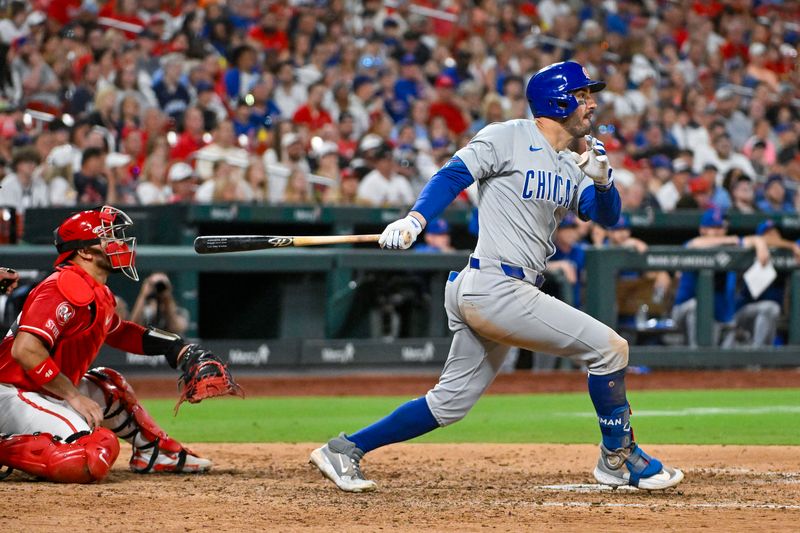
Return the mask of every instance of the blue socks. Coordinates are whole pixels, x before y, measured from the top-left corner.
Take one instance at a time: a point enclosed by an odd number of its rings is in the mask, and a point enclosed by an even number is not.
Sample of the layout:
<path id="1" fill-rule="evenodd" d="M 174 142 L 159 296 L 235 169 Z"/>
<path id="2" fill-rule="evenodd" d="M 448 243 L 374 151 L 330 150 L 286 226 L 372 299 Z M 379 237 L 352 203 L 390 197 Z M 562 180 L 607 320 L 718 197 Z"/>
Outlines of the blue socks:
<path id="1" fill-rule="evenodd" d="M 382 419 L 346 437 L 365 453 L 369 452 L 377 448 L 393 443 L 406 441 L 429 432 L 439 427 L 428 406 L 424 396 L 403 404 L 390 414 Z"/>
<path id="2" fill-rule="evenodd" d="M 603 445 L 610 450 L 629 447 L 633 441 L 633 435 L 630 425 L 630 409 L 627 399 L 624 378 L 626 370 L 624 369 L 608 375 L 597 375 L 589 374 L 588 379 L 589 393 L 596 411 L 602 435 Z"/>

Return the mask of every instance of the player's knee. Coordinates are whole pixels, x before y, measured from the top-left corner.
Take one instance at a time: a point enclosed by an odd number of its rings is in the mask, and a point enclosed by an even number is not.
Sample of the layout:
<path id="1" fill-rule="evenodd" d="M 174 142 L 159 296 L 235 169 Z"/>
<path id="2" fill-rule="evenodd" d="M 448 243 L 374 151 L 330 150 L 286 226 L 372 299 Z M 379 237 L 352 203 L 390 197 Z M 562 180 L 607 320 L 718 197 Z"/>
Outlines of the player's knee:
<path id="1" fill-rule="evenodd" d="M 440 389 L 435 388 L 427 393 L 426 400 L 430 410 L 440 427 L 444 427 L 450 425 L 459 421 L 465 417 L 471 408 L 474 402 L 466 404 L 462 401 L 457 401 L 455 396 L 447 392 Z"/>
<path id="2" fill-rule="evenodd" d="M 609 372 L 614 372 L 622 369 L 628 366 L 629 358 L 629 345 L 627 341 L 616 333 L 614 333 L 611 338 L 605 359 L 605 369 Z"/>

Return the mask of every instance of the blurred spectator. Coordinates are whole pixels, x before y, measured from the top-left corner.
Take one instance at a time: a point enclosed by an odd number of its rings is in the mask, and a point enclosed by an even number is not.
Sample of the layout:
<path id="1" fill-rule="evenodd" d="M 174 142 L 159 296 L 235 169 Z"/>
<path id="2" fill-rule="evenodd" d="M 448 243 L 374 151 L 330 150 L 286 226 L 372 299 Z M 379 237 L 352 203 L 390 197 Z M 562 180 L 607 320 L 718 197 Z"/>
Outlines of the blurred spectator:
<path id="1" fill-rule="evenodd" d="M 716 185 L 721 185 L 725 174 L 732 168 L 738 168 L 750 177 L 756 175 L 755 170 L 747 157 L 740 153 L 734 152 L 730 136 L 726 133 L 720 133 L 713 139 L 713 147 L 707 147 L 699 148 L 695 151 L 694 168 L 695 173 L 700 173 L 706 164 L 712 164 L 716 167 L 718 172 L 716 180 Z"/>
<path id="2" fill-rule="evenodd" d="M 768 214 L 791 214 L 795 213 L 795 209 L 791 201 L 789 200 L 783 178 L 780 174 L 773 174 L 767 180 L 764 186 L 763 195 L 763 199 L 759 201 L 757 205 L 759 210 Z"/>
<path id="3" fill-rule="evenodd" d="M 374 169 L 365 176 L 361 181 L 358 188 L 358 200 L 366 205 L 377 207 L 390 206 L 409 206 L 413 204 L 415 197 L 409 181 L 403 176 L 397 173 L 391 149 L 386 144 L 381 144 L 374 155 Z"/>
<path id="4" fill-rule="evenodd" d="M 283 196 L 283 202 L 290 204 L 295 204 L 312 203 L 313 199 L 310 192 L 310 187 L 306 172 L 299 168 L 295 168 L 291 173 L 288 178 L 285 190 Z"/>
<path id="5" fill-rule="evenodd" d="M 224 120 L 218 124 L 212 135 L 212 142 L 194 152 L 197 174 L 204 180 L 210 179 L 213 175 L 213 167 L 216 161 L 223 159 L 241 161 L 240 165 L 233 170 L 239 174 L 239 177 L 243 177 L 243 168 L 246 167 L 249 156 L 248 151 L 237 145 L 237 140 L 234 133 L 233 123 L 229 120 Z"/>
<path id="6" fill-rule="evenodd" d="M 269 187 L 268 178 L 264 164 L 261 158 L 253 156 L 249 160 L 249 164 L 245 172 L 244 182 L 248 185 L 252 192 L 252 201 L 259 203 L 264 203 L 269 201 Z"/>
<path id="7" fill-rule="evenodd" d="M 172 290 L 172 285 L 167 274 L 158 272 L 147 277 L 143 283 L 133 308 L 131 311 L 129 320 L 146 327 L 152 327 L 176 333 L 182 335 L 186 333 L 189 323 L 189 315 L 187 310 L 177 305 Z"/>
<path id="8" fill-rule="evenodd" d="M 204 123 L 202 111 L 196 107 L 191 107 L 185 110 L 183 117 L 183 132 L 178 136 L 177 141 L 170 151 L 170 160 L 186 160 L 190 155 L 199 150 L 208 143 L 204 136 Z"/>
<path id="9" fill-rule="evenodd" d="M 78 203 L 82 205 L 90 205 L 113 204 L 117 202 L 116 181 L 110 179 L 104 174 L 105 162 L 105 156 L 102 149 L 97 147 L 88 147 L 83 151 L 80 170 L 74 174 L 75 187 L 78 197 Z"/>
<path id="10" fill-rule="evenodd" d="M 191 95 L 181 79 L 183 64 L 183 58 L 177 54 L 165 60 L 163 66 L 163 74 L 161 79 L 154 84 L 153 90 L 158 101 L 159 105 L 163 112 L 171 117 L 176 121 L 180 120 L 187 108 L 191 102 Z"/>
<path id="11" fill-rule="evenodd" d="M 280 158 L 277 162 L 273 160 L 274 154 L 270 157 L 270 151 L 263 154 L 269 179 L 270 201 L 275 202 L 281 202 L 290 177 L 297 170 L 305 180 L 310 173 L 310 167 L 302 141 L 299 135 L 291 130 L 275 138 L 280 140 Z"/>
<path id="12" fill-rule="evenodd" d="M 49 205 L 54 206 L 74 206 L 77 201 L 77 193 L 74 186 L 74 177 L 73 163 L 75 156 L 75 151 L 71 145 L 63 144 L 51 150 L 42 169 L 42 177 L 47 184 L 48 189 Z"/>
<path id="13" fill-rule="evenodd" d="M 222 202 L 248 202 L 253 200 L 253 194 L 242 176 L 241 168 L 235 165 L 236 161 L 232 161 L 227 158 L 216 160 L 213 166 L 212 177 L 201 184 L 197 189 L 195 195 L 195 202 L 203 204 Z"/>
<path id="14" fill-rule="evenodd" d="M 689 179 L 688 188 L 688 194 L 684 194 L 678 201 L 676 205 L 676 209 L 708 209 L 712 204 L 712 195 L 716 187 L 715 183 L 717 172 L 717 167 L 709 162 L 704 167 L 700 175 Z M 726 190 L 725 193 L 729 203 L 729 196 Z"/>
<path id="15" fill-rule="evenodd" d="M 192 167 L 183 162 L 179 162 L 172 165 L 169 171 L 168 176 L 169 183 L 172 193 L 169 203 L 189 204 L 195 202 L 195 194 L 198 187 L 196 176 Z"/>
<path id="16" fill-rule="evenodd" d="M 132 159 L 126 154 L 117 152 L 113 152 L 106 155 L 105 160 L 106 173 L 109 183 L 113 183 L 117 198 L 116 202 L 123 205 L 132 205 L 137 203 L 136 194 L 136 185 L 135 180 L 129 170 L 129 165 Z"/>
<path id="17" fill-rule="evenodd" d="M 306 88 L 297 82 L 294 70 L 294 65 L 289 61 L 284 61 L 279 63 L 275 70 L 275 74 L 277 82 L 273 94 L 273 99 L 276 105 L 281 112 L 281 116 L 288 119 L 292 118 L 299 107 L 305 103 L 307 98 L 307 93 Z"/>
<path id="18" fill-rule="evenodd" d="M 709 209 L 703 213 L 699 226 L 700 236 L 689 240 L 684 246 L 690 249 L 701 249 L 725 246 L 736 246 L 755 249 L 757 260 L 764 266 L 771 258 L 764 238 L 755 235 L 742 238 L 727 235 L 727 221 L 722 211 L 718 209 Z M 692 347 L 697 347 L 696 327 L 697 321 L 697 308 L 696 289 L 698 274 L 697 270 L 681 272 L 672 312 L 672 317 L 676 324 L 685 331 L 687 344 Z M 714 344 L 718 345 L 723 337 L 722 326 L 732 324 L 735 310 L 735 295 L 737 276 L 735 271 L 717 271 L 714 275 Z"/>
<path id="19" fill-rule="evenodd" d="M 241 45 L 232 52 L 231 59 L 231 66 L 225 73 L 223 78 L 225 87 L 225 91 L 229 101 L 234 102 L 250 93 L 253 87 L 259 78 L 259 74 L 256 68 L 257 62 L 257 57 L 256 50 L 252 47 L 248 45 Z"/>
<path id="20" fill-rule="evenodd" d="M 776 278 L 757 298 L 753 297 L 746 283 L 742 283 L 736 299 L 736 311 L 734 318 L 736 329 L 728 340 L 728 345 L 738 344 L 755 347 L 770 346 L 774 344 L 776 335 L 777 324 L 786 296 L 786 284 L 788 276 L 786 272 L 778 272 Z M 759 224 L 756 230 L 756 235 L 762 237 L 768 247 L 773 248 L 784 248 L 792 251 L 796 259 L 800 259 L 800 247 L 797 243 L 784 239 L 772 220 L 767 220 Z"/>
<path id="21" fill-rule="evenodd" d="M 354 135 L 358 137 L 366 133 L 370 126 L 370 122 L 368 109 L 370 102 L 375 95 L 376 89 L 374 79 L 366 75 L 357 75 L 352 82 L 352 94 L 348 100 L 347 110 L 354 119 Z"/>
<path id="22" fill-rule="evenodd" d="M 747 140 L 751 136 L 753 129 L 753 121 L 738 109 L 740 100 L 733 88 L 728 86 L 724 86 L 715 91 L 714 98 L 715 113 L 723 120 L 726 133 L 727 133 L 732 144 L 733 149 L 737 150 L 741 150 Z M 760 43 L 754 43 L 757 49 Z M 718 154 L 722 155 L 718 149 Z"/>
<path id="23" fill-rule="evenodd" d="M 555 250 L 547 265 L 548 271 L 554 271 L 559 272 L 573 288 L 572 305 L 579 309 L 581 305 L 581 298 L 583 271 L 585 263 L 585 249 L 581 242 L 581 234 L 576 217 L 569 212 L 561 222 L 555 232 L 554 239 Z"/>
<path id="24" fill-rule="evenodd" d="M 455 103 L 456 99 L 454 90 L 455 84 L 454 79 L 444 74 L 442 74 L 437 77 L 435 84 L 437 99 L 429 106 L 429 116 L 431 120 L 436 117 L 442 117 L 449 130 L 458 136 L 465 131 L 469 123 L 464 111 Z"/>
<path id="25" fill-rule="evenodd" d="M 24 147 L 14 150 L 11 166 L 12 172 L 6 175 L 0 182 L 0 205 L 14 207 L 18 213 L 24 213 L 27 208 L 34 207 L 45 207 L 49 205 L 48 184 L 35 171 L 41 160 L 37 151 L 32 147 Z"/>
<path id="26" fill-rule="evenodd" d="M 674 160 L 672 171 L 668 181 L 664 182 L 658 189 L 655 195 L 662 210 L 668 212 L 673 211 L 681 197 L 686 194 L 691 176 L 690 165 L 682 159 Z"/>
<path id="27" fill-rule="evenodd" d="M 438 253 L 455 251 L 451 244 L 450 231 L 449 224 L 443 218 L 437 218 L 432 220 L 426 225 L 424 235 L 424 242 L 414 246 L 413 250 L 417 252 Z"/>
<path id="28" fill-rule="evenodd" d="M 315 196 L 321 203 L 328 204 L 334 204 L 338 202 L 339 190 L 341 178 L 341 172 L 339 166 L 339 158 L 338 145 L 330 141 L 323 141 L 315 151 L 317 162 L 317 167 L 314 172 L 314 175 L 318 185 L 315 189 Z"/>
<path id="29" fill-rule="evenodd" d="M 325 84 L 318 82 L 311 85 L 308 90 L 308 95 L 306 103 L 298 108 L 291 120 L 298 125 L 305 125 L 309 130 L 312 135 L 324 125 L 332 122 L 331 116 L 322 106 L 323 97 L 325 93 Z"/>
<path id="30" fill-rule="evenodd" d="M 27 17 L 26 2 L 19 0 L 13 0 L 6 6 L 7 12 L 7 18 L 0 20 L 0 40 L 6 44 L 10 44 L 20 38 L 25 37 L 30 33 L 26 23 Z"/>
<path id="31" fill-rule="evenodd" d="M 172 190 L 167 180 L 167 163 L 165 159 L 158 154 L 153 154 L 146 159 L 136 190 L 136 194 L 138 201 L 141 205 L 161 205 L 169 203 L 172 196 Z M 174 163 L 173 168 L 180 166 L 189 168 L 185 171 L 189 175 L 193 174 L 190 166 L 182 162 Z M 170 176 L 172 176 L 172 169 L 170 169 Z"/>
<path id="32" fill-rule="evenodd" d="M 59 95 L 60 84 L 58 78 L 52 68 L 45 60 L 35 41 L 29 36 L 20 36 L 13 41 L 11 46 L 16 56 L 12 62 L 12 71 L 14 76 L 19 79 L 23 98 L 28 102 L 37 102 L 45 105 L 52 109 L 56 109 L 62 104 Z"/>
<path id="33" fill-rule="evenodd" d="M 617 298 L 620 323 L 645 320 L 652 316 L 660 316 L 664 311 L 664 300 L 672 285 L 672 279 L 667 271 L 650 271 L 644 272 L 627 270 L 623 270 L 618 273 L 617 290 Z M 643 240 L 631 237 L 630 222 L 628 216 L 623 214 L 616 224 L 607 228 L 607 237 L 601 245 L 628 248 L 642 254 L 648 250 L 648 246 Z M 636 323 L 637 329 L 642 329 L 642 324 Z"/>
<path id="34" fill-rule="evenodd" d="M 731 212 L 746 213 L 751 214 L 757 212 L 755 204 L 755 193 L 752 179 L 747 175 L 742 173 L 736 169 L 731 169 L 726 177 L 724 184 L 724 188 L 728 190 L 731 198 L 730 208 Z"/>

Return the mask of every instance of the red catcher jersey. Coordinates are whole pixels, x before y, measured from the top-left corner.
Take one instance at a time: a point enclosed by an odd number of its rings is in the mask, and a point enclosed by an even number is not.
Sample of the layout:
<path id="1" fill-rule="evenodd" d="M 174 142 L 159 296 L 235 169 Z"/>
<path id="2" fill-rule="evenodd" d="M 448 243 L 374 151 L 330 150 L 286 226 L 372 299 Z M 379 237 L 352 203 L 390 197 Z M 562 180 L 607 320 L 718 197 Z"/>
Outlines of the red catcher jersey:
<path id="1" fill-rule="evenodd" d="M 76 385 L 94 360 L 107 335 L 120 327 L 121 321 L 115 311 L 115 298 L 108 287 L 99 284 L 79 267 L 71 265 L 52 274 L 32 290 L 26 301 L 18 321 L 18 328 L 9 332 L 0 344 L 0 383 L 11 384 L 22 390 L 35 391 L 40 388 L 29 379 L 24 370 L 12 357 L 11 350 L 17 331 L 23 331 L 34 335 L 41 340 L 64 375 Z M 58 278 L 67 270 L 78 273 L 95 295 L 88 305 L 76 305 L 66 297 L 58 285 Z"/>

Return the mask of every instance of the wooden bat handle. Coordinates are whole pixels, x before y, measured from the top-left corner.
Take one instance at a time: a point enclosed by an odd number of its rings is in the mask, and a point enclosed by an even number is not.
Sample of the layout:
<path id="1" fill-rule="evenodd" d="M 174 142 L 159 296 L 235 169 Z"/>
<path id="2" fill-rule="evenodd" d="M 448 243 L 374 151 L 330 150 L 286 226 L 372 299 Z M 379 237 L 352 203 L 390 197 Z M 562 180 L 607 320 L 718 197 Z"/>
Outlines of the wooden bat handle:
<path id="1" fill-rule="evenodd" d="M 324 245 L 331 244 L 358 243 L 365 243 L 376 242 L 380 239 L 380 234 L 368 234 L 366 235 L 344 235 L 322 236 L 295 236 L 293 239 L 293 246 L 297 247 L 304 246 Z"/>

